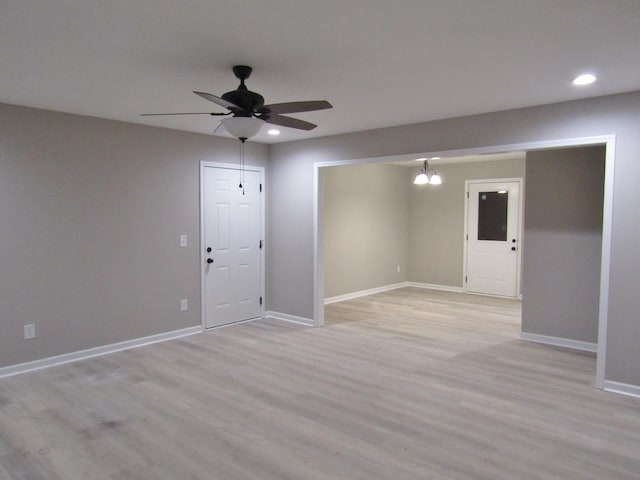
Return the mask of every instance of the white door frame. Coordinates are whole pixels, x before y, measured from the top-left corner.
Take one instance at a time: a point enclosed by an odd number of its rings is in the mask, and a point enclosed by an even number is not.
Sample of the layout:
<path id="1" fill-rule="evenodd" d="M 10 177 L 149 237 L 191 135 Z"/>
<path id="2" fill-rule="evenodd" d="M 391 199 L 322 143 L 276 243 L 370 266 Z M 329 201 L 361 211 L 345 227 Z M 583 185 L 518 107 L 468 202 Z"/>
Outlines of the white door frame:
<path id="1" fill-rule="evenodd" d="M 601 265 L 597 354 L 595 386 L 601 389 L 608 388 L 608 383 L 605 378 L 606 366 L 606 354 L 611 254 L 614 190 L 615 144 L 616 138 L 614 134 L 596 136 L 528 142 L 453 150 L 429 151 L 377 158 L 364 158 L 352 160 L 323 161 L 314 163 L 314 316 L 313 321 L 315 327 L 324 326 L 324 253 L 321 239 L 323 232 L 321 222 L 323 201 L 320 168 L 368 163 L 385 163 L 394 159 L 405 160 L 410 158 L 439 156 L 444 157 L 504 153 L 514 151 L 530 151 L 556 148 L 605 145 L 605 168 Z"/>
<path id="2" fill-rule="evenodd" d="M 204 251 L 205 239 L 205 217 L 204 213 L 205 191 L 204 172 L 207 167 L 221 168 L 235 170 L 240 170 L 239 164 L 222 163 L 202 160 L 200 163 L 200 242 L 199 246 L 200 252 L 199 259 L 200 263 L 201 285 L 201 324 L 203 331 L 210 330 L 206 328 L 206 294 L 205 290 L 206 284 L 206 252 Z M 266 249 L 265 242 L 265 221 L 266 203 L 265 168 L 256 166 L 245 166 L 244 170 L 258 172 L 260 176 L 260 182 L 262 186 L 262 192 L 263 196 L 260 209 L 260 235 L 263 241 L 263 247 L 261 251 L 260 259 L 261 279 L 261 290 L 260 294 L 263 300 L 260 310 L 260 317 L 264 318 L 266 301 L 265 292 L 266 285 L 265 256 Z M 221 328 L 226 325 L 222 326 L 213 328 Z M 251 321 L 256 319 L 254 319 L 244 321 Z M 236 322 L 235 324 L 244 322 Z"/>
<path id="3" fill-rule="evenodd" d="M 463 271 L 461 280 L 463 287 L 463 292 L 467 293 L 467 289 L 468 285 L 466 281 L 467 276 L 468 234 L 468 227 L 469 201 L 468 194 L 470 185 L 475 184 L 489 183 L 510 182 L 518 183 L 519 193 L 518 218 L 518 237 L 516 255 L 517 253 L 516 268 L 516 298 L 522 299 L 521 284 L 522 251 L 523 237 L 523 215 L 524 193 L 524 184 L 522 176 L 517 178 L 501 178 L 475 179 L 465 180 L 464 218 L 463 245 Z"/>

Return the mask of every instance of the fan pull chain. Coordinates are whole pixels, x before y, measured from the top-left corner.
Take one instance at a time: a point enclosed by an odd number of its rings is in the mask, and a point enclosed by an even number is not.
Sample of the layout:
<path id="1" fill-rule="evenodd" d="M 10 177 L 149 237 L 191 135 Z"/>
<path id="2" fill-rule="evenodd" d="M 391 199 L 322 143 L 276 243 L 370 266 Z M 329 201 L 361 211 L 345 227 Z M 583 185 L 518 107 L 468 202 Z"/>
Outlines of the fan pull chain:
<path id="1" fill-rule="evenodd" d="M 244 182 L 245 179 L 244 174 L 245 167 L 244 160 L 244 144 L 246 140 L 246 138 L 241 137 L 239 138 L 240 142 L 240 179 L 239 188 L 243 190 L 242 191 L 243 196 L 245 195 Z"/>

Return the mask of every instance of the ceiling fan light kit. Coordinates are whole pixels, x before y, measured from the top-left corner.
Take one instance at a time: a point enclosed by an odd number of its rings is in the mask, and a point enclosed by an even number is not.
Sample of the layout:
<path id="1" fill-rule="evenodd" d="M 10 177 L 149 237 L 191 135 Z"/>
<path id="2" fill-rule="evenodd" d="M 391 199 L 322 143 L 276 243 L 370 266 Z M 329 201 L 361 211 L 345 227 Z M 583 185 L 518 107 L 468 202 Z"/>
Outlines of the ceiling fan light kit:
<path id="1" fill-rule="evenodd" d="M 226 130 L 232 135 L 242 141 L 244 141 L 256 135 L 261 129 L 265 122 L 253 117 L 241 117 L 231 117 L 220 120 Z"/>
<path id="2" fill-rule="evenodd" d="M 195 94 L 228 110 L 228 113 L 211 113 L 211 115 L 232 115 L 221 122 L 230 134 L 244 142 L 258 133 L 265 122 L 270 124 L 308 131 L 318 127 L 315 124 L 291 117 L 286 116 L 281 114 L 299 113 L 333 108 L 331 104 L 326 100 L 312 101 L 304 101 L 290 102 L 266 105 L 262 95 L 247 88 L 245 81 L 252 74 L 252 67 L 244 65 L 235 65 L 233 69 L 234 75 L 241 81 L 237 89 L 224 93 L 221 97 L 205 92 L 194 91 Z M 203 113 L 168 113 L 164 114 L 142 114 L 145 115 L 180 115 L 201 114 Z"/>

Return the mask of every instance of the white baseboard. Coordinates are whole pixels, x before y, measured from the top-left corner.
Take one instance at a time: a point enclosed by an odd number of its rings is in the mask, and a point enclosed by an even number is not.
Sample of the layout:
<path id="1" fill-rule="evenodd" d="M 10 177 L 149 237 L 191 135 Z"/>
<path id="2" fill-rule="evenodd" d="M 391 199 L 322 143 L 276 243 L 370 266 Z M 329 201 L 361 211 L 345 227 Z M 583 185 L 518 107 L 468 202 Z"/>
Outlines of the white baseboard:
<path id="1" fill-rule="evenodd" d="M 463 293 L 463 288 L 443 285 L 412 282 L 407 281 L 405 282 L 397 283 L 351 293 L 337 296 L 325 298 L 324 303 L 325 305 L 354 299 L 370 295 L 406 287 L 411 287 L 458 293 Z"/>
<path id="2" fill-rule="evenodd" d="M 461 287 L 433 284 L 414 282 L 407 282 L 407 286 L 411 287 L 427 289 L 433 290 L 450 292 L 457 293 L 463 293 L 464 289 Z"/>
<path id="3" fill-rule="evenodd" d="M 337 296 L 325 298 L 324 303 L 326 305 L 362 297 L 374 294 L 388 291 L 408 286 L 408 282 L 402 282 L 400 283 L 392 284 L 359 291 Z"/>
<path id="4" fill-rule="evenodd" d="M 287 314 L 278 312 L 266 311 L 264 317 L 267 318 L 272 318 L 278 320 L 285 321 L 302 325 L 307 326 L 314 327 L 314 320 L 309 318 L 301 317 Z"/>
<path id="5" fill-rule="evenodd" d="M 609 392 L 631 396 L 635 397 L 640 398 L 640 386 L 633 385 L 614 381 L 605 380 L 603 387 L 604 390 Z"/>
<path id="6" fill-rule="evenodd" d="M 520 338 L 523 340 L 538 343 L 555 346 L 596 353 L 597 351 L 597 344 L 593 343 L 580 341 L 557 337 L 536 334 L 524 332 L 520 332 Z"/>
<path id="7" fill-rule="evenodd" d="M 2 367 L 0 367 L 0 378 L 24 373 L 100 356 L 120 351 L 175 339 L 195 334 L 200 334 L 203 330 L 201 326 L 195 326 L 187 328 L 158 334 L 111 344 L 78 351 L 45 358 L 33 361 Z"/>

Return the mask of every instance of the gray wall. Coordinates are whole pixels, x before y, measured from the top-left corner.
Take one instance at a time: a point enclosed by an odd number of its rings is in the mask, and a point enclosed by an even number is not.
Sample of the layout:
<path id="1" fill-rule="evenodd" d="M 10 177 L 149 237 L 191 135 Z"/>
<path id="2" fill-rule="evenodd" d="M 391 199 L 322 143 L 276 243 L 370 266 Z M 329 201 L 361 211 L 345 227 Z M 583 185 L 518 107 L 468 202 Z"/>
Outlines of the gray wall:
<path id="1" fill-rule="evenodd" d="M 234 140 L 0 104 L 0 367 L 13 364 L 192 326 L 200 324 L 199 213 L 199 161 L 237 162 L 238 148 Z M 267 146 L 247 144 L 247 164 L 266 165 Z M 36 324 L 36 339 L 23 340 L 23 324 Z M 179 301 L 183 297 L 189 299 L 190 311 L 179 312 Z M 189 247 L 178 248 L 179 234 L 188 234 Z"/>
<path id="2" fill-rule="evenodd" d="M 410 260 L 409 273 L 409 281 L 462 288 L 464 248 L 464 221 L 465 181 L 475 179 L 510 178 L 524 177 L 525 169 L 525 162 L 524 158 L 515 160 L 463 163 L 438 166 L 437 171 L 443 182 L 440 186 L 421 186 L 411 184 L 410 211 L 409 256 Z M 412 169 L 410 176 L 414 177 L 418 169 Z"/>
<path id="3" fill-rule="evenodd" d="M 598 332 L 598 311 L 599 305 L 605 148 L 601 147 L 539 151 L 527 154 L 526 169 L 526 189 L 523 276 L 522 332 L 596 343 Z"/>
<path id="4" fill-rule="evenodd" d="M 324 191 L 323 197 L 325 298 L 407 281 L 409 186 L 406 167 L 377 164 L 322 168 Z M 400 272 L 396 272 L 399 264 Z"/>
<path id="5" fill-rule="evenodd" d="M 640 296 L 636 293 L 637 272 L 640 268 L 640 253 L 635 242 L 640 234 L 640 211 L 637 207 L 637 184 L 640 177 L 640 134 L 640 91 L 626 94 L 429 122 L 418 124 L 274 145 L 270 148 L 270 228 L 268 236 L 268 288 L 270 310 L 311 318 L 313 313 L 314 260 L 313 256 L 314 162 L 369 158 L 403 154 L 414 154 L 552 140 L 616 134 L 614 194 L 615 198 L 613 215 L 606 369 L 606 379 L 640 386 L 640 324 L 637 320 L 637 313 L 640 309 Z"/>

